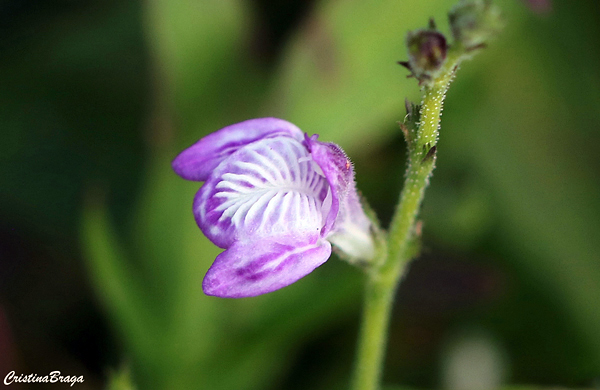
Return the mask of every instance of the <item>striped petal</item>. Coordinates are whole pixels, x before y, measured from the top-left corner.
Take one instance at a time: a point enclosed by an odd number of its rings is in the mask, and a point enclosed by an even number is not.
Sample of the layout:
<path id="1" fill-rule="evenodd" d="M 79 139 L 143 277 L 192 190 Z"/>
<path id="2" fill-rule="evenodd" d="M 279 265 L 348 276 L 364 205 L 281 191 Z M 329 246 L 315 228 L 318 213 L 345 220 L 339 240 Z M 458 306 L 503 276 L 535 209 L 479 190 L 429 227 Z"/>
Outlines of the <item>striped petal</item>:
<path id="1" fill-rule="evenodd" d="M 325 143 L 317 141 L 317 136 L 306 137 L 305 142 L 315 163 L 320 167 L 330 186 L 332 195 L 332 205 L 323 228 L 322 233 L 327 239 L 345 254 L 353 258 L 370 259 L 374 256 L 374 245 L 371 234 L 371 223 L 363 210 L 356 188 L 353 167 L 350 160 L 339 146 L 331 143 Z"/>
<path id="2" fill-rule="evenodd" d="M 329 187 L 327 181 L 318 168 L 312 163 L 305 145 L 291 137 L 278 137 L 260 140 L 241 148 L 220 164 L 210 175 L 196 196 L 193 209 L 199 227 L 212 242 L 223 248 L 227 248 L 237 241 L 254 240 L 266 237 L 320 233 L 324 223 L 324 217 L 329 211 L 328 202 L 325 202 Z"/>
<path id="3" fill-rule="evenodd" d="M 242 147 L 261 139 L 282 136 L 287 136 L 302 141 L 304 133 L 294 125 L 286 121 L 275 118 L 259 118 L 249 120 L 228 126 L 203 138 L 177 156 L 172 163 L 173 170 L 186 180 L 205 181 L 213 170 L 226 158 Z"/>
<path id="4" fill-rule="evenodd" d="M 326 222 L 323 230 L 323 234 L 327 234 L 335 227 L 341 204 L 341 200 L 345 198 L 350 190 L 354 189 L 354 174 L 352 165 L 349 159 L 339 146 L 331 143 L 325 143 L 317 141 L 318 136 L 314 135 L 311 137 L 306 136 L 305 142 L 313 160 L 320 167 L 330 186 L 332 194 L 332 206 L 326 218 Z"/>
<path id="5" fill-rule="evenodd" d="M 311 236 L 298 237 L 292 236 L 271 237 L 259 240 L 238 241 L 218 256 L 204 278 L 202 287 L 205 294 L 221 297 L 232 298 L 252 297 L 274 291 L 291 284 L 308 274 L 327 260 L 331 253 L 331 246 L 328 241 L 320 239 L 318 233 Z"/>

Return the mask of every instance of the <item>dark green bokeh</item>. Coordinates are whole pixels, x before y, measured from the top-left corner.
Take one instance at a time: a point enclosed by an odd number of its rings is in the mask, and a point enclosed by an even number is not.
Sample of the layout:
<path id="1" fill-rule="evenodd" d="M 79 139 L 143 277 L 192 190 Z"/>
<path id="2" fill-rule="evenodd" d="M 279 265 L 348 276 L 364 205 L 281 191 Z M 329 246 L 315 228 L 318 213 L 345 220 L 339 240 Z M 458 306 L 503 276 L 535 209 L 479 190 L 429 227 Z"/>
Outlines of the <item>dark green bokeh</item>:
<path id="1" fill-rule="evenodd" d="M 92 388 L 103 388 L 111 370 L 130 370 L 139 389 L 342 389 L 348 382 L 359 318 L 362 280 L 361 273 L 335 258 L 295 285 L 265 296 L 240 300 L 224 300 L 203 296 L 200 281 L 218 251 L 196 228 L 190 208 L 198 184 L 183 181 L 171 172 L 170 161 L 176 153 L 210 131 L 251 117 L 279 116 L 344 147 L 356 164 L 358 186 L 386 223 L 390 219 L 402 179 L 405 148 L 396 122 L 404 118 L 404 98 L 419 99 L 418 87 L 395 62 L 406 59 L 403 39 L 407 31 L 424 26 L 433 15 L 442 31 L 449 31 L 444 16 L 454 1 L 307 2 L 223 1 L 30 1 L 0 3 L 0 129 L 0 345 L 6 345 L 0 370 L 42 374 L 55 369 L 83 376 Z M 516 0 L 498 1 L 508 23 L 502 35 L 472 61 L 464 63 L 449 93 L 443 118 L 437 167 L 423 209 L 425 251 L 400 287 L 392 323 L 385 381 L 423 389 L 442 386 L 445 356 L 452 356 L 452 344 L 475 328 L 505 357 L 505 383 L 589 387 L 600 377 L 600 161 L 595 147 L 600 140 L 600 7 L 596 1 L 554 1 L 551 14 L 538 15 Z M 114 374 L 114 388 L 125 388 L 128 374 Z"/>

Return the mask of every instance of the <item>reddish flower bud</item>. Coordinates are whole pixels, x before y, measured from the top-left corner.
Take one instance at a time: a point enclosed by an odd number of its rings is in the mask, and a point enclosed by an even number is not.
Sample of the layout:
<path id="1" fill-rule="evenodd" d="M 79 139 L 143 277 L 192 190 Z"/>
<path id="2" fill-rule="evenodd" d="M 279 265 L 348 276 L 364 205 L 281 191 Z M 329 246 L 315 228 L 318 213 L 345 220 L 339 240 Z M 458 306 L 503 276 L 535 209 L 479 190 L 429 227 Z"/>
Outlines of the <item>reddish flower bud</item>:
<path id="1" fill-rule="evenodd" d="M 425 82 L 435 77 L 436 72 L 441 68 L 445 61 L 447 52 L 447 47 L 446 38 L 442 34 L 435 30 L 427 29 L 429 30 L 417 30 L 409 32 L 407 36 L 407 44 L 409 56 L 409 60 L 406 65 L 412 72 L 415 77 L 421 82 Z"/>

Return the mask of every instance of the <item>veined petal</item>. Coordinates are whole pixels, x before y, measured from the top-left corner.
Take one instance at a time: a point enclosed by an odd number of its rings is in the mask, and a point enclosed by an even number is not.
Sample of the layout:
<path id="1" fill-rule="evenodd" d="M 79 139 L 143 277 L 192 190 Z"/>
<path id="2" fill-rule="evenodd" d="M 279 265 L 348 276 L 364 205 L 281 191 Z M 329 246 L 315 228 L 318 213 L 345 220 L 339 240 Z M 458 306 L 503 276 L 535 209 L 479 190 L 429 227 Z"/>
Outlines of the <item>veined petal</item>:
<path id="1" fill-rule="evenodd" d="M 213 171 L 197 194 L 193 208 L 199 227 L 212 242 L 223 248 L 227 248 L 235 242 L 274 236 L 295 235 L 307 232 L 319 234 L 325 220 L 322 210 L 329 186 L 326 179 L 316 170 L 314 165 L 304 162 L 310 157 L 306 148 L 301 142 L 289 137 L 278 137 L 260 140 L 241 148 L 224 161 Z"/>
<path id="2" fill-rule="evenodd" d="M 363 210 L 356 188 L 352 163 L 340 147 L 334 144 L 319 142 L 316 136 L 310 137 L 306 136 L 305 141 L 313 159 L 320 167 L 330 186 L 332 194 L 332 203 L 330 211 L 327 216 L 325 225 L 321 234 L 347 255 L 354 258 L 369 259 L 374 255 L 374 244 L 371 234 L 371 223 Z"/>
<path id="3" fill-rule="evenodd" d="M 251 297 L 271 292 L 291 284 L 303 277 L 325 262 L 331 254 L 331 246 L 328 241 L 320 239 L 319 233 L 311 236 L 301 237 L 290 236 L 272 237 L 259 240 L 238 241 L 218 256 L 204 278 L 202 287 L 205 294 L 221 297 L 234 298 Z"/>
<path id="4" fill-rule="evenodd" d="M 311 137 L 305 136 L 305 142 L 315 163 L 320 167 L 330 186 L 332 194 L 332 202 L 330 210 L 326 218 L 325 225 L 322 232 L 323 236 L 327 235 L 333 228 L 338 216 L 340 209 L 340 200 L 345 198 L 348 192 L 354 185 L 354 174 L 352 165 L 349 159 L 339 146 L 331 143 L 325 143 L 317 141 L 317 135 Z"/>
<path id="5" fill-rule="evenodd" d="M 261 139 L 282 136 L 290 137 L 299 141 L 303 139 L 304 134 L 298 127 L 284 120 L 275 118 L 260 118 L 249 120 L 228 126 L 214 133 L 207 135 L 178 155 L 172 163 L 173 170 L 186 180 L 205 181 L 211 172 L 226 158 L 242 147 Z"/>

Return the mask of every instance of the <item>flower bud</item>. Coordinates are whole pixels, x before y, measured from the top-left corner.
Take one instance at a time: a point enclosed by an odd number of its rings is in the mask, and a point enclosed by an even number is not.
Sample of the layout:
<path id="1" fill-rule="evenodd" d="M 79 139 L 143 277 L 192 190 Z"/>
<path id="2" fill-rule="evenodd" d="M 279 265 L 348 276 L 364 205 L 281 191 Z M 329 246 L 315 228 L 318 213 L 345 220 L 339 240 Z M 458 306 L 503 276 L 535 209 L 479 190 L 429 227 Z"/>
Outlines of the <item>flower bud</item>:
<path id="1" fill-rule="evenodd" d="M 407 44 L 409 55 L 409 66 L 414 75 L 421 81 L 431 79 L 444 63 L 446 58 L 447 48 L 447 44 L 444 35 L 435 30 L 427 29 L 429 30 L 417 30 L 409 32 L 407 36 Z"/>
<path id="2" fill-rule="evenodd" d="M 503 22 L 501 17 L 499 8 L 493 5 L 491 0 L 463 0 L 452 9 L 449 14 L 449 21 L 455 41 L 460 43 L 467 49 L 474 49 L 483 45 L 503 27 Z"/>

